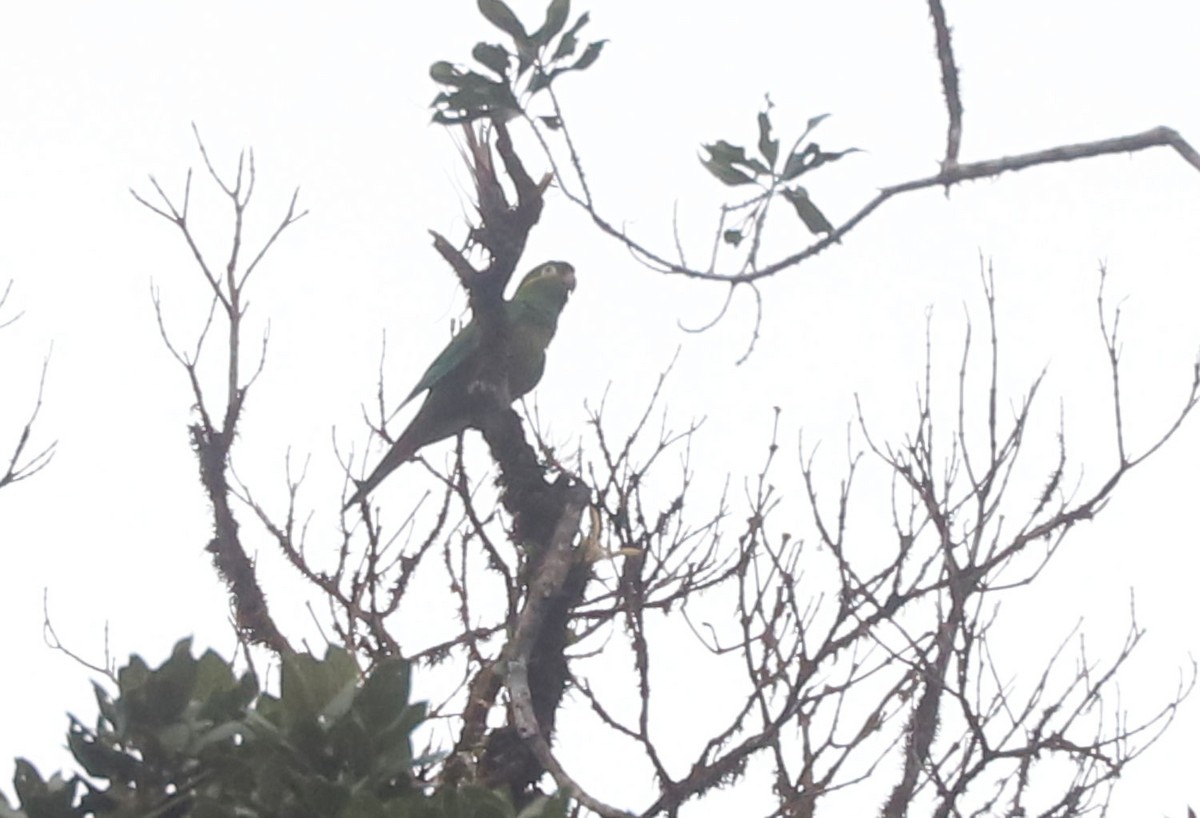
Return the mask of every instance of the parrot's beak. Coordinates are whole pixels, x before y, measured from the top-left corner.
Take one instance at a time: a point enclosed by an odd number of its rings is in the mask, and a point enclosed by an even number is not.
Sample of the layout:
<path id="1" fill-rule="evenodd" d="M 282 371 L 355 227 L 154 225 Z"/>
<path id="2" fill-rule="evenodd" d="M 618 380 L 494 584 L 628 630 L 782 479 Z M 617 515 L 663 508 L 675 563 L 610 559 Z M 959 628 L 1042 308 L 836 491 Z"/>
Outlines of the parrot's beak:
<path id="1" fill-rule="evenodd" d="M 566 262 L 561 263 L 563 270 L 561 274 L 562 279 L 569 291 L 573 291 L 576 286 L 576 279 L 574 267 Z"/>

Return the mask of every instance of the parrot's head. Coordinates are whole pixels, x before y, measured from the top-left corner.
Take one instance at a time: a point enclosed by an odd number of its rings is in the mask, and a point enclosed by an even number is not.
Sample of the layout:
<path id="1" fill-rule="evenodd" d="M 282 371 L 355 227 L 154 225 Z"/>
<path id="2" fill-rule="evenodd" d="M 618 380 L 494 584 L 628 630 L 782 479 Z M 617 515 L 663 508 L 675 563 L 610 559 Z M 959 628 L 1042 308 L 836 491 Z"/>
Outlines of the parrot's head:
<path id="1" fill-rule="evenodd" d="M 559 310 L 566 302 L 568 296 L 576 285 L 575 271 L 572 265 L 563 261 L 549 261 L 539 265 L 529 272 L 521 281 L 513 297 L 517 300 L 555 304 Z"/>
<path id="2" fill-rule="evenodd" d="M 563 261 L 548 261 L 536 267 L 525 276 L 518 287 L 518 291 L 535 284 L 539 287 L 562 287 L 568 291 L 573 291 L 576 285 L 575 269 L 572 265 Z"/>

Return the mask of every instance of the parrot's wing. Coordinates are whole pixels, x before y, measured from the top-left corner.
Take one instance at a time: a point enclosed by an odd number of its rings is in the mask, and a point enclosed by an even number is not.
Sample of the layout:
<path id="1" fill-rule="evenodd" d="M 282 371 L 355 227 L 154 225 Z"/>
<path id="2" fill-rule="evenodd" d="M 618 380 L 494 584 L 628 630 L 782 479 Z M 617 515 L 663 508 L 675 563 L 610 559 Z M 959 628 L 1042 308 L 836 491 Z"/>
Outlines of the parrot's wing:
<path id="1" fill-rule="evenodd" d="M 456 334 L 430 365 L 414 388 L 401 405 L 405 405 L 423 392 L 432 388 L 445 379 L 448 374 L 457 370 L 466 364 L 479 346 L 479 331 L 477 325 L 472 321 Z"/>

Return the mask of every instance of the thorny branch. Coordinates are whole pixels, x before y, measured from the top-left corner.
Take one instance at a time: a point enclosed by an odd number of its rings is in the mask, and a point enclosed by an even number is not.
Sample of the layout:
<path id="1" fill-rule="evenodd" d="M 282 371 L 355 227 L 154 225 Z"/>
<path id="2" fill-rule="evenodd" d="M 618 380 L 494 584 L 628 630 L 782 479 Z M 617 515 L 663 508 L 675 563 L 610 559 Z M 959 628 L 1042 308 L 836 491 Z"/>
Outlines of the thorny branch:
<path id="1" fill-rule="evenodd" d="M 958 71 L 954 58 L 951 42 L 951 34 L 941 0 L 928 0 L 931 19 L 935 33 L 936 49 L 941 75 L 944 96 L 948 117 L 947 142 L 945 156 L 942 163 L 943 168 L 952 167 L 957 164 L 962 134 L 962 124 L 963 108 L 959 92 Z"/>
<path id="2" fill-rule="evenodd" d="M 33 429 L 42 408 L 50 357 L 49 353 L 44 357 L 33 407 L 23 425 L 6 464 L 0 459 L 0 489 L 28 478 L 39 472 L 49 464 L 55 453 L 57 441 L 53 441 L 42 448 L 31 453 L 27 452 L 33 433 Z M 0 294 L 0 311 L 2 311 L 11 293 L 13 284 L 10 280 Z M 0 316 L 0 330 L 10 326 L 22 316 L 19 311 L 16 315 L 6 317 Z"/>
<path id="3" fill-rule="evenodd" d="M 602 232 L 619 241 L 647 266 L 667 274 L 734 285 L 753 283 L 798 265 L 840 242 L 884 203 L 896 197 L 935 186 L 949 189 L 962 183 L 1050 164 L 1169 146 L 1186 162 L 1200 172 L 1200 154 L 1175 130 L 1164 125 L 1138 133 L 1085 142 L 1064 144 L 1024 153 L 964 163 L 958 158 L 963 135 L 963 112 L 958 69 L 952 47 L 950 26 L 941 0 L 928 0 L 948 124 L 945 151 L 937 174 L 884 186 L 855 213 L 809 245 L 774 261 L 760 264 L 753 252 L 744 268 L 736 272 L 717 271 L 718 255 L 715 251 L 706 269 L 689 266 L 676 237 L 674 258 L 632 237 L 610 217 L 603 214 L 587 182 L 585 168 L 560 103 L 552 88 L 547 90 L 554 112 L 555 133 L 561 134 L 567 156 L 566 167 L 555 159 L 551 146 L 552 134 L 533 117 L 525 117 L 553 167 L 555 182 L 569 201 L 583 209 Z M 721 247 L 721 226 L 714 235 L 714 248 Z M 758 248 L 756 231 L 751 246 Z"/>
<path id="4" fill-rule="evenodd" d="M 669 259 L 634 239 L 614 225 L 559 179 L 564 195 L 572 202 L 585 208 L 596 225 L 605 233 L 625 244 L 644 263 L 662 273 L 728 284 L 748 284 L 774 275 L 803 262 L 836 244 L 882 205 L 894 197 L 924 189 L 943 186 L 948 188 L 967 181 L 994 177 L 1004 173 L 1049 164 L 1144 150 L 1155 147 L 1171 147 L 1187 162 L 1200 172 L 1200 155 L 1178 132 L 1166 127 L 1158 127 L 1140 133 L 1083 143 L 1062 145 L 1036 151 L 974 162 L 949 164 L 936 174 L 883 187 L 854 214 L 813 244 L 783 258 L 749 271 L 730 274 L 718 273 L 711 267 L 705 270 L 695 269 Z M 578 157 L 572 157 L 572 167 L 578 162 Z"/>
<path id="5" fill-rule="evenodd" d="M 180 206 L 167 194 L 154 176 L 149 177 L 160 203 L 156 205 L 131 188 L 134 199 L 178 228 L 211 292 L 208 316 L 190 351 L 184 351 L 171 340 L 164 320 L 161 297 L 156 287 L 151 290 L 162 341 L 187 375 L 199 420 L 188 428 L 197 457 L 201 479 L 213 509 L 214 536 L 207 546 L 219 574 L 229 587 L 237 629 L 247 641 L 265 646 L 280 654 L 292 649 L 274 623 L 256 575 L 256 569 L 240 539 L 239 526 L 232 508 L 229 457 L 248 393 L 264 367 L 268 334 L 263 334 L 257 362 L 248 376 L 243 374 L 243 331 L 246 312 L 245 289 L 251 275 L 282 233 L 308 212 L 297 212 L 298 190 L 293 193 L 287 212 L 248 264 L 243 261 L 242 250 L 245 212 L 251 200 L 256 180 L 253 150 L 240 154 L 233 184 L 226 182 L 213 166 L 195 124 L 192 129 L 209 175 L 231 204 L 233 219 L 230 242 L 222 269 L 210 265 L 197 241 L 189 221 L 192 173 L 189 169 Z M 223 405 L 213 404 L 199 370 L 201 357 L 218 312 L 227 326 L 224 361 L 225 393 Z"/>
<path id="6" fill-rule="evenodd" d="M 1195 407 L 1200 384 L 1195 378 L 1175 417 L 1148 448 L 1124 458 L 1079 500 L 1061 488 L 1067 457 L 1062 435 L 1041 495 L 1023 510 L 1020 489 L 1032 476 L 1021 467 L 1041 375 L 1006 424 L 999 414 L 999 339 L 995 329 L 996 288 L 989 269 L 982 274 L 987 317 L 985 401 L 981 413 L 972 412 L 972 335 L 969 328 L 956 381 L 957 407 L 947 428 L 940 423 L 931 336 L 914 432 L 900 447 L 876 442 L 860 409 L 859 432 L 875 462 L 892 474 L 893 550 L 849 537 L 850 506 L 863 455 L 852 452 L 849 471 L 829 509 L 819 496 L 812 456 L 803 457 L 802 474 L 813 518 L 814 541 L 779 533 L 772 521 L 785 506 L 769 475 L 778 447 L 774 432 L 758 482 L 748 488 L 748 518 L 733 555 L 718 547 L 720 517 L 700 533 L 707 546 L 687 548 L 692 534 L 679 525 L 683 494 L 657 519 L 642 506 L 651 479 L 632 463 L 632 452 L 651 412 L 620 446 L 595 416 L 599 462 L 591 474 L 614 554 L 625 560 L 616 582 L 608 585 L 580 612 L 574 671 L 575 686 L 600 723 L 637 744 L 661 791 L 640 815 L 675 814 L 686 802 L 737 779 L 752 758 L 765 754 L 773 764 L 779 816 L 814 815 L 818 804 L 900 762 L 883 815 L 908 815 L 916 803 L 928 803 L 934 815 L 1005 813 L 1038 801 L 1043 814 L 1074 815 L 1105 799 L 1116 776 L 1160 735 L 1195 682 L 1194 666 L 1170 702 L 1138 723 L 1119 710 L 1110 724 L 1111 692 L 1142 634 L 1132 613 L 1126 643 L 1103 662 L 1091 657 L 1080 637 L 1077 667 L 1063 668 L 1065 641 L 1040 678 L 1020 691 L 1007 680 L 992 645 L 1002 594 L 1035 581 L 1076 523 L 1097 515 L 1130 469 L 1170 439 Z M 664 694 L 652 685 L 651 663 L 664 652 L 646 621 L 677 606 L 690 624 L 711 596 L 733 589 L 737 601 L 736 639 L 719 625 L 696 637 L 716 655 L 736 654 L 744 669 L 744 697 L 722 690 L 742 705 L 700 748 L 683 776 L 674 775 L 651 726 Z M 613 641 L 625 642 L 632 679 L 607 690 L 586 678 L 587 657 L 613 654 Z M 1029 790 L 1032 770 L 1061 763 L 1073 764 L 1078 774 L 1058 793 Z M 664 426 L 649 462 L 693 435 L 674 436 Z M 617 717 L 632 687 L 639 691 L 635 719 Z M 1110 354 L 1120 339 L 1105 331 L 1105 348 Z"/>
<path id="7" fill-rule="evenodd" d="M 942 0 L 927 0 L 948 123 L 945 149 L 937 174 L 884 186 L 839 225 L 820 216 L 820 225 L 809 229 L 824 234 L 807 245 L 772 261 L 760 261 L 759 254 L 770 201 L 780 194 L 774 174 L 755 198 L 758 216 L 749 223 L 748 252 L 735 251 L 736 263 L 721 270 L 727 215 L 744 205 L 725 205 L 721 208 L 711 242 L 712 250 L 705 268 L 689 263 L 675 226 L 672 250 L 658 249 L 628 233 L 620 220 L 606 213 L 596 201 L 566 115 L 553 87 L 546 89 L 554 115 L 545 119 L 523 115 L 553 169 L 554 181 L 567 200 L 585 211 L 598 230 L 624 245 L 641 264 L 660 273 L 726 284 L 730 287 L 724 306 L 708 326 L 715 325 L 726 314 L 735 289 L 749 285 L 755 301 L 751 336 L 738 364 L 744 363 L 757 346 L 764 302 L 756 283 L 797 266 L 837 244 L 889 200 L 924 189 L 942 187 L 948 197 L 952 187 L 967 182 L 1045 165 L 1146 150 L 1157 147 L 1169 147 L 1194 168 L 1200 171 L 1200 154 L 1175 130 L 1164 125 L 1138 133 L 1086 142 L 1063 144 L 1025 153 L 963 163 L 959 157 L 963 134 L 963 110 L 958 68 L 952 46 L 951 29 Z M 551 143 L 560 136 L 567 160 L 557 160 Z M 554 123 L 552 132 L 542 121 L 547 119 Z"/>

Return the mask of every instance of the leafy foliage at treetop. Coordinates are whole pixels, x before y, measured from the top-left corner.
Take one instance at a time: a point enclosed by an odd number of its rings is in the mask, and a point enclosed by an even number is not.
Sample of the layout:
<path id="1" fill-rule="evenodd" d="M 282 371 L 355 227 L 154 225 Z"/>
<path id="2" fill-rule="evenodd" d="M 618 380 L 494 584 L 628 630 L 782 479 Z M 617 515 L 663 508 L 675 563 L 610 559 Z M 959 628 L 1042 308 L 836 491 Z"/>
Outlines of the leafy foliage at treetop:
<path id="1" fill-rule="evenodd" d="M 722 241 L 737 247 L 746 235 L 757 233 L 765 217 L 766 209 L 773 196 L 778 194 L 791 203 L 798 216 L 812 234 L 833 233 L 834 227 L 812 201 L 804 187 L 790 184 L 806 173 L 859 150 L 854 148 L 831 152 L 825 151 L 814 141 L 806 141 L 811 133 L 829 114 L 824 114 L 812 117 L 789 151 L 781 158 L 779 139 L 773 136 L 770 115 L 772 104 L 768 98 L 766 108 L 757 115 L 758 135 L 757 147 L 762 160 L 748 155 L 745 148 L 722 139 L 703 146 L 709 157 L 700 159 L 703 165 L 715 178 L 730 187 L 757 184 L 762 192 L 744 203 L 725 207 L 726 214 L 742 211 L 744 215 L 736 227 L 722 230 Z"/>
<path id="2" fill-rule="evenodd" d="M 43 778 L 31 762 L 18 758 L 13 783 L 20 804 L 15 810 L 0 794 L 0 818 L 73 818 L 84 815 L 219 818 L 256 815 L 295 818 L 459 818 L 513 818 L 519 814 L 506 796 L 478 787 L 438 788 L 420 779 L 418 770 L 438 757 L 413 758 L 412 733 L 427 717 L 424 704 L 409 704 L 409 663 L 398 659 L 382 661 L 363 675 L 351 654 L 331 646 L 322 659 L 301 653 L 283 657 L 279 697 L 262 691 L 252 671 L 236 677 L 228 663 L 210 649 L 197 659 L 191 655 L 191 639 L 178 642 L 170 658 L 154 670 L 136 655 L 116 674 L 117 696 L 95 684 L 99 716 L 93 729 L 72 716 L 67 743 L 83 774 Z M 561 800 L 542 798 L 520 810 L 521 818 L 562 816 Z"/>
<path id="3" fill-rule="evenodd" d="M 579 32 L 590 20 L 586 11 L 564 32 L 570 13 L 570 0 L 550 0 L 543 25 L 531 33 L 508 6 L 501 0 L 478 0 L 478 7 L 485 19 L 510 37 L 512 46 L 481 42 L 472 49 L 472 58 L 497 78 L 445 61 L 434 62 L 430 70 L 431 78 L 448 89 L 438 94 L 433 103 L 435 121 L 444 124 L 468 123 L 485 117 L 510 118 L 525 110 L 521 102 L 548 88 L 562 74 L 586 69 L 598 59 L 606 41 L 600 40 L 588 43 L 579 56 L 574 56 L 580 44 Z M 549 126 L 557 127 L 556 117 L 548 116 L 540 118 Z"/>

